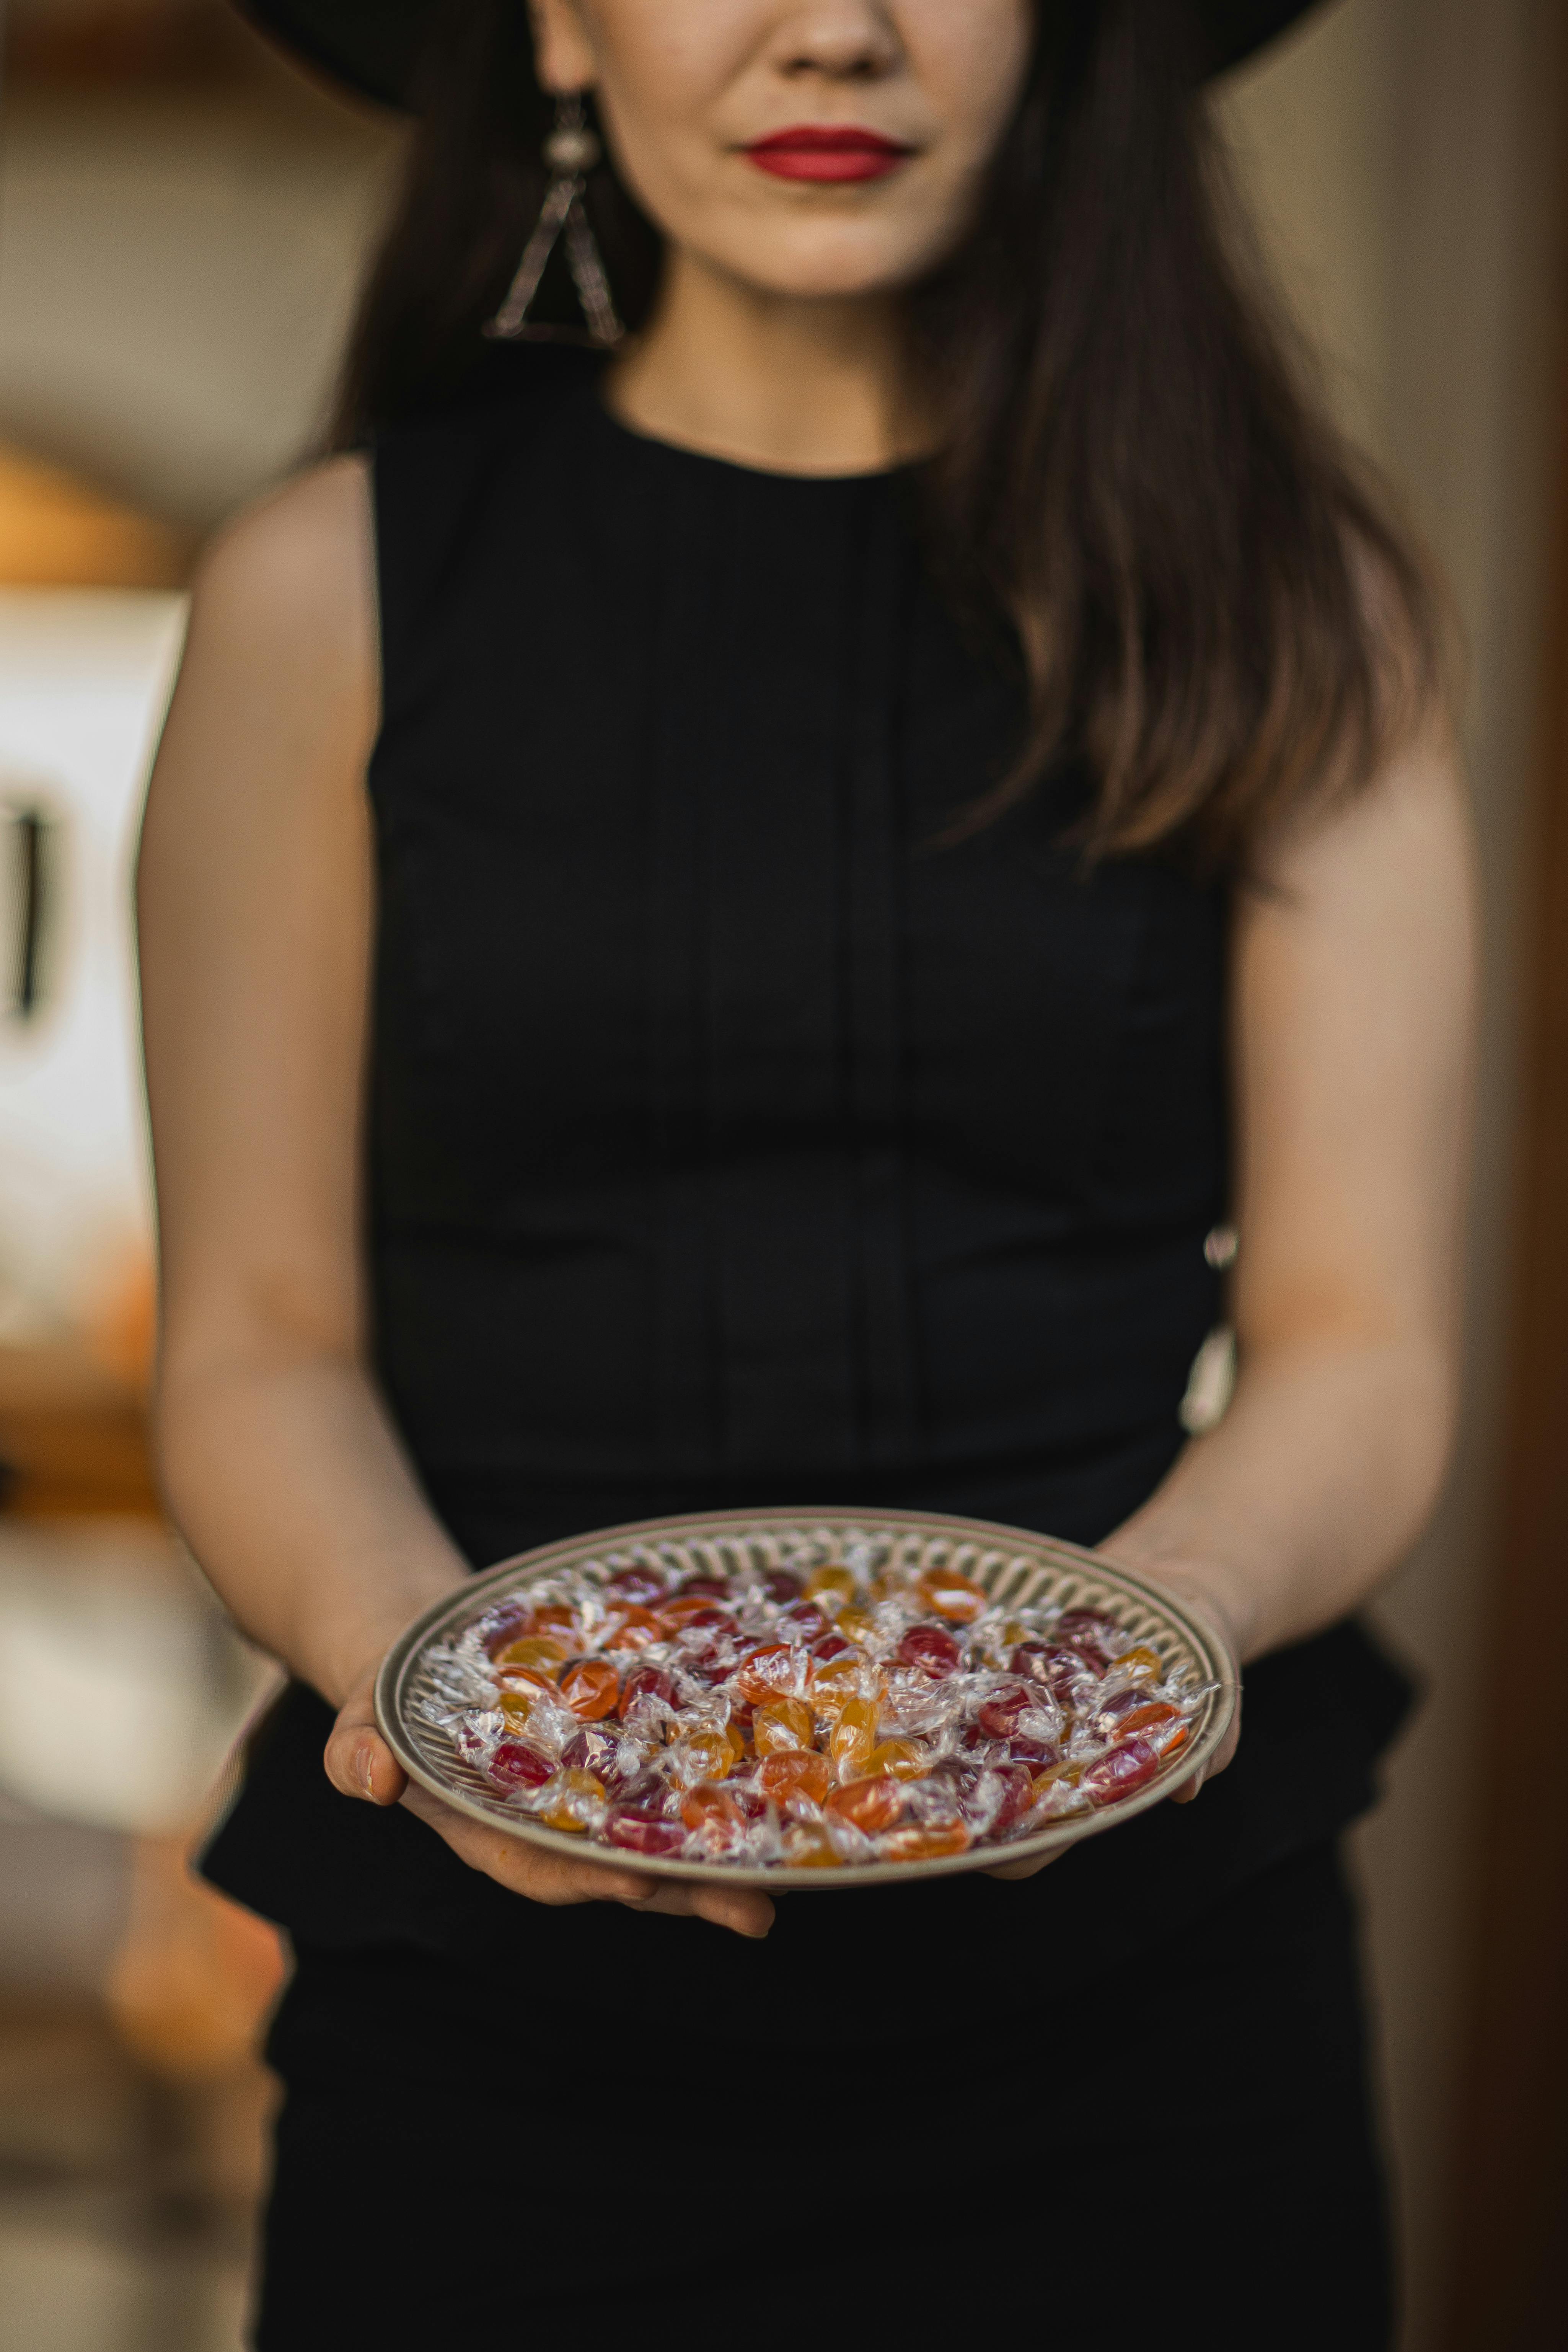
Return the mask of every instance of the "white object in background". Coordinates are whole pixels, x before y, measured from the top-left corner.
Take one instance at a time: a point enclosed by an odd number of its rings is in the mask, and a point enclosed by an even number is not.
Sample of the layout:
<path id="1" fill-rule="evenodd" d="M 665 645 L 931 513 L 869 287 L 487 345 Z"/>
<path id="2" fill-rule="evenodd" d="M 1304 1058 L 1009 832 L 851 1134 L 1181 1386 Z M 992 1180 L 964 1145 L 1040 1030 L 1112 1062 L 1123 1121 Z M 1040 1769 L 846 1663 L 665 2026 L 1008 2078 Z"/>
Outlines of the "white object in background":
<path id="1" fill-rule="evenodd" d="M 276 1680 L 276 1669 L 241 1642 L 169 1536 L 150 1522 L 105 1520 L 76 1522 L 0 1522 L 0 1789 L 48 1817 L 143 1834 L 173 1833 L 187 1828 L 210 1799 L 238 1736 Z"/>
<path id="2" fill-rule="evenodd" d="M 186 600 L 172 593 L 88 590 L 0 590 L 0 1338 L 29 1338 L 89 1319 L 95 1292 L 151 1250 L 151 1213 L 134 966 L 132 866 L 149 769 L 183 646 Z"/>

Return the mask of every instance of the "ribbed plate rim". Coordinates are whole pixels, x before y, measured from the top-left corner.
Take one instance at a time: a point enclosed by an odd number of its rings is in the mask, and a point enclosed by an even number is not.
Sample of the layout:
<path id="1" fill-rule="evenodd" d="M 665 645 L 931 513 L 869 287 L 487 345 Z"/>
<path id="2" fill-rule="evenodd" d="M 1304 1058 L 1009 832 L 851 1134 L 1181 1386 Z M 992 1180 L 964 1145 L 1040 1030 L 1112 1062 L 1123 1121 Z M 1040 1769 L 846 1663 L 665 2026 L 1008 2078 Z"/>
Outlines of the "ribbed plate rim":
<path id="1" fill-rule="evenodd" d="M 479 1573 L 416 1616 L 392 1643 L 377 1674 L 374 1704 L 381 1733 L 409 1778 L 469 1819 L 564 1860 L 602 1862 L 647 1877 L 783 1893 L 829 1893 L 853 1887 L 884 1887 L 1004 1867 L 1058 1853 L 1166 1801 L 1212 1761 L 1234 1721 L 1238 1691 L 1227 1659 L 1205 1622 L 1167 1588 L 1090 1549 L 1002 1522 L 922 1511 L 781 1506 L 643 1519 L 603 1527 L 514 1555 Z M 778 1529 L 876 1536 L 883 1531 L 986 1541 L 1088 1572 L 1114 1591 L 1119 1586 L 1165 1618 L 1202 1661 L 1203 1681 L 1213 1685 L 1201 1725 L 1177 1760 L 1150 1786 L 1108 1807 L 1062 1819 L 1033 1835 L 931 1861 L 852 1864 L 830 1871 L 773 1864 L 750 1867 L 627 1855 L 487 1806 L 430 1769 L 404 1726 L 403 1703 L 410 1671 L 426 1645 L 479 1613 L 491 1591 L 537 1580 L 605 1551 L 662 1539 L 711 1538 Z"/>

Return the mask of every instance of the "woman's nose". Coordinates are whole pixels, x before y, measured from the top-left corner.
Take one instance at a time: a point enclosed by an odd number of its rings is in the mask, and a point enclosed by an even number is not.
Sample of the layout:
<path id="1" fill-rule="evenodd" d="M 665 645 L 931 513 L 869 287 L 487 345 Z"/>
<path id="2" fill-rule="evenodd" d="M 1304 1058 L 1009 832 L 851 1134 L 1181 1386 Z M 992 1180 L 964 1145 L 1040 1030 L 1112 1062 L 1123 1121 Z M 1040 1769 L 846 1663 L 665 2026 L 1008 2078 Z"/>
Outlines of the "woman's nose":
<path id="1" fill-rule="evenodd" d="M 776 34 L 771 47 L 778 69 L 795 78 L 816 73 L 835 80 L 879 79 L 895 69 L 902 58 L 903 47 L 892 11 L 883 0 L 797 0 L 795 5 L 781 6 Z"/>

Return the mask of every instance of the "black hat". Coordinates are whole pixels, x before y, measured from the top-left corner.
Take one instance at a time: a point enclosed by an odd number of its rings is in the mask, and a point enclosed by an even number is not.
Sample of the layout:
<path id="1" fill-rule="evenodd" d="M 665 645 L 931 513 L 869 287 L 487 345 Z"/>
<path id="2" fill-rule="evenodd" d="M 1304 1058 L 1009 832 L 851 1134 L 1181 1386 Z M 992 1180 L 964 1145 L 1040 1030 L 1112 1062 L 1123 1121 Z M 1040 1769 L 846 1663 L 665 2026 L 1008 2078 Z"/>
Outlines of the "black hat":
<path id="1" fill-rule="evenodd" d="M 298 57 L 363 93 L 395 106 L 405 101 L 427 26 L 441 0 L 236 0 L 242 13 Z M 1307 13 L 1315 0 L 1203 0 L 1204 11 L 1212 27 L 1216 70 L 1233 66 L 1258 49 Z"/>

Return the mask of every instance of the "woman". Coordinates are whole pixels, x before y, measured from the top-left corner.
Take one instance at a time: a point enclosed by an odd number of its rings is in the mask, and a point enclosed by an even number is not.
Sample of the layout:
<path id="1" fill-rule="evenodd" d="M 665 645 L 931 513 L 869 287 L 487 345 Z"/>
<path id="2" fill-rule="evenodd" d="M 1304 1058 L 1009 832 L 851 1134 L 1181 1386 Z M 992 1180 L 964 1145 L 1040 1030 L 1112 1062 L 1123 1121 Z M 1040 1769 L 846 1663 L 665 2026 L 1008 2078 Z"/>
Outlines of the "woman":
<path id="1" fill-rule="evenodd" d="M 163 1237 L 163 1463 L 172 1509 L 236 1616 L 294 1672 L 207 1870 L 291 1933 L 299 1965 L 269 2044 L 285 2085 L 258 2343 L 455 2343 L 482 2323 L 677 2328 L 696 2342 L 968 2326 L 1034 2341 L 1064 2326 L 1247 2346 L 1388 2341 L 1386 2242 L 1339 1833 L 1364 1806 L 1406 1692 L 1350 1617 L 1428 1513 L 1448 1443 L 1471 955 L 1468 855 L 1422 574 L 1300 389 L 1224 226 L 1199 85 L 1297 11 L 1155 0 L 532 0 L 384 7 L 254 0 L 254 14 L 317 60 L 422 110 L 404 199 L 365 300 L 336 456 L 236 525 L 206 562 L 150 807 L 142 868 L 147 1031 Z M 525 1853 L 407 1788 L 373 1725 L 373 1670 L 405 1619 L 472 1568 L 564 1533 L 658 1512 L 835 1502 L 957 1510 L 1100 1544 L 1204 1610 L 1247 1668 L 1247 1730 L 1225 1777 L 1038 1873 L 783 1905 Z M 1191 1363 L 1221 1309 L 1230 1223 L 1240 1375 L 1227 1416 L 1189 1444 L 1179 1421 Z M 585 316 L 614 356 L 504 338 Z M 569 234 L 538 286 L 540 210 Z"/>

